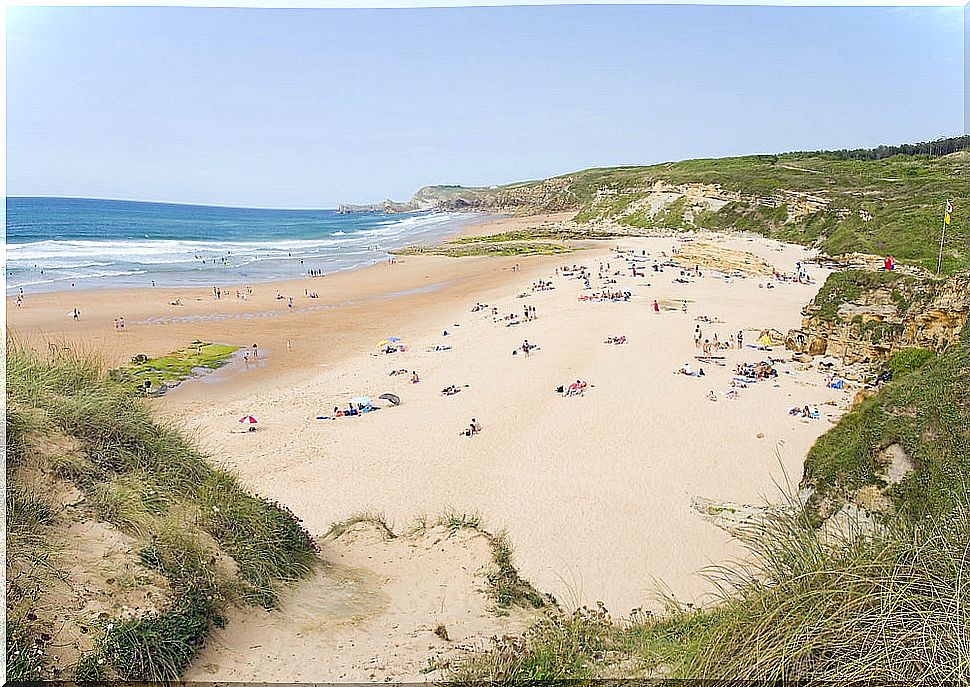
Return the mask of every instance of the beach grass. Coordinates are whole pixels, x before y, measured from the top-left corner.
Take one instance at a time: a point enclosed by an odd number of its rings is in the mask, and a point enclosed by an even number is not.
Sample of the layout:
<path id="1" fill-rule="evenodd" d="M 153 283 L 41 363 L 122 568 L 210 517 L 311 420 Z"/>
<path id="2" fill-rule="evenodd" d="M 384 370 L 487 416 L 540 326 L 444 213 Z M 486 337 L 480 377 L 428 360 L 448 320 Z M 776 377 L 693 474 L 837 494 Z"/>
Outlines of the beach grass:
<path id="1" fill-rule="evenodd" d="M 14 668 L 7 678 L 29 680 L 61 676 L 81 679 L 176 680 L 203 644 L 212 626 L 222 622 L 222 610 L 230 603 L 251 603 L 272 609 L 284 584 L 307 575 L 316 565 L 316 545 L 297 518 L 282 506 L 243 491 L 230 473 L 211 467 L 203 454 L 174 428 L 156 422 L 128 384 L 116 379 L 91 358 L 68 354 L 44 361 L 16 343 L 8 343 L 7 369 L 8 599 L 8 665 Z M 169 592 L 165 603 L 137 617 L 104 617 L 91 632 L 95 648 L 76 653 L 74 667 L 54 666 L 44 659 L 46 644 L 57 641 L 57 628 L 41 613 L 30 610 L 55 579 L 70 582 L 72 566 L 82 565 L 52 543 L 71 524 L 99 523 L 133 542 L 130 563 L 165 578 Z M 69 507 L 55 500 L 60 493 L 75 493 Z M 42 653 L 24 655 L 24 646 Z"/>
<path id="2" fill-rule="evenodd" d="M 167 355 L 153 358 L 142 356 L 135 356 L 131 363 L 112 372 L 115 376 L 137 391 L 144 392 L 146 388 L 151 392 L 180 382 L 191 377 L 200 369 L 215 369 L 225 364 L 233 353 L 238 350 L 237 346 L 199 341 L 195 341 L 189 346 L 175 351 Z"/>
<path id="3" fill-rule="evenodd" d="M 364 523 L 372 525 L 380 531 L 383 537 L 387 539 L 393 539 L 398 536 L 394 531 L 392 526 L 385 515 L 381 512 L 375 511 L 362 511 L 353 514 L 342 520 L 332 523 L 327 533 L 327 536 L 337 538 L 349 531 L 358 524 Z"/>

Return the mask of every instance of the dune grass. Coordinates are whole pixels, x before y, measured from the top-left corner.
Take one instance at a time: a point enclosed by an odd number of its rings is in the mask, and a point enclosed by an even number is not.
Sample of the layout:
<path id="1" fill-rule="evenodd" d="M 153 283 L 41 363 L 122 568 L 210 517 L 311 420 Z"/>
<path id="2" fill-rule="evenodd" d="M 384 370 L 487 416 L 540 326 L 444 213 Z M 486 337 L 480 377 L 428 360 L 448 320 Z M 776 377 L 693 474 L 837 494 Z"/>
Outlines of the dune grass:
<path id="1" fill-rule="evenodd" d="M 42 593 L 43 578 L 37 565 L 24 566 L 34 558 L 56 559 L 42 549 L 52 527 L 73 517 L 102 520 L 142 544 L 133 554 L 141 564 L 162 574 L 171 583 L 172 595 L 168 607 L 142 617 L 101 622 L 96 650 L 78 658 L 75 672 L 80 679 L 120 678 L 135 680 L 176 680 L 204 641 L 212 625 L 221 622 L 221 610 L 229 603 L 252 603 L 273 609 L 282 584 L 309 574 L 317 559 L 315 543 L 294 515 L 280 505 L 244 492 L 230 473 L 210 466 L 203 454 L 174 428 L 157 423 L 126 383 L 112 378 L 91 358 L 69 355 L 46 361 L 13 343 L 7 346 L 8 507 L 15 517 L 7 522 L 14 536 L 8 540 L 8 573 L 11 560 L 21 562 L 22 577 L 34 581 L 34 589 L 11 601 L 11 591 L 17 592 L 8 579 L 8 618 L 26 618 L 18 610 L 30 605 L 30 593 Z M 51 518 L 42 505 L 44 497 L 23 466 L 29 462 L 74 486 L 85 496 L 79 507 Z M 7 642 L 8 659 L 29 636 L 30 623 L 14 627 L 13 642 Z M 25 665 L 21 676 L 28 678 L 42 666 Z M 218 560 L 232 561 L 220 567 Z"/>

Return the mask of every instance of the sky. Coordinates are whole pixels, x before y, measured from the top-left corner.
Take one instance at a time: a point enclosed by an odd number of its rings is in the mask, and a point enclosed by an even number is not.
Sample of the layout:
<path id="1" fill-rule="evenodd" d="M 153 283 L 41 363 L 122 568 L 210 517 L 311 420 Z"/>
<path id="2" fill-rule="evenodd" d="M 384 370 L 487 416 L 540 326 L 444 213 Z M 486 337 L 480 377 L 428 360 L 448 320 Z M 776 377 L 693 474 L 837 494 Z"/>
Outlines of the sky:
<path id="1" fill-rule="evenodd" d="M 22 7 L 7 10 L 7 195 L 79 196 L 258 207 L 322 207 L 407 198 L 426 184 L 488 185 L 550 176 L 589 167 L 796 150 L 851 148 L 926 140 L 965 132 L 964 7 L 582 6 L 428 8 L 424 9 L 303 9 Z"/>

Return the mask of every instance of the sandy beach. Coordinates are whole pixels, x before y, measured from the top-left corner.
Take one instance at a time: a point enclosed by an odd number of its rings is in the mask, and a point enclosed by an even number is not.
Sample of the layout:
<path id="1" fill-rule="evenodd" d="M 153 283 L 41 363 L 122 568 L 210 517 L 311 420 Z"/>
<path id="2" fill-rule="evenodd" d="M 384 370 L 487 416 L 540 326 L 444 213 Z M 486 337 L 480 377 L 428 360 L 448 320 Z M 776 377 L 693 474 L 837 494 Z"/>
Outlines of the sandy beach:
<path id="1" fill-rule="evenodd" d="M 721 358 L 702 363 L 694 339 L 695 326 L 725 342 L 742 331 L 745 344 L 756 344 L 760 330 L 798 327 L 802 310 L 828 274 L 816 265 L 808 266 L 814 285 L 784 282 L 756 274 L 728 278 L 702 267 L 702 276 L 681 277 L 679 268 L 651 269 L 677 251 L 712 245 L 791 275 L 809 251 L 756 237 L 696 235 L 686 243 L 682 238 L 636 238 L 595 242 L 567 255 L 508 258 L 405 257 L 391 264 L 304 281 L 253 285 L 252 297 L 214 299 L 211 291 L 150 289 L 28 295 L 23 309 L 8 303 L 9 328 L 15 336 L 43 350 L 50 342 L 99 352 L 113 365 L 137 353 L 160 355 L 197 339 L 260 347 L 259 359 L 232 364 L 150 402 L 160 418 L 173 420 L 199 440 L 215 461 L 231 467 L 245 486 L 291 507 L 315 536 L 323 536 L 331 524 L 363 510 L 379 511 L 402 530 L 421 516 L 435 516 L 448 509 L 479 514 L 490 531 L 507 530 L 521 575 L 568 607 L 603 601 L 614 614 L 652 605 L 659 580 L 684 602 L 704 603 L 713 587 L 699 573 L 704 567 L 744 555 L 740 545 L 690 507 L 694 497 L 753 504 L 779 499 L 785 483 L 797 484 L 806 451 L 848 404 L 848 392 L 826 388 L 820 374 L 791 362 L 776 363 L 777 377 L 732 388 L 737 363 L 792 359 L 782 345 L 765 352 L 746 346 L 716 352 Z M 401 397 L 401 405 L 354 417 L 331 417 L 357 395 L 376 397 L 388 391 Z M 403 352 L 382 354 L 375 344 L 392 335 L 408 345 Z M 292 666 L 272 669 L 274 678 L 320 677 Z M 819 406 L 819 419 L 793 417 L 789 406 Z M 256 414 L 260 431 L 239 433 L 238 417 Z M 629 300 L 588 300 L 604 290 L 630 292 Z M 582 396 L 556 393 L 579 379 L 587 384 Z M 237 679 L 265 679 L 266 673 L 246 673 L 244 661 L 231 674 Z M 509 312 L 523 319 L 524 306 L 534 308 L 536 318 L 509 326 Z M 575 264 L 589 268 L 590 289 L 569 269 Z M 489 223 L 490 233 L 524 221 L 520 218 Z M 643 276 L 632 276 L 626 259 L 640 257 Z M 472 437 L 461 434 L 473 417 L 483 429 Z M 704 377 L 676 374 L 686 361 Z M 126 319 L 126 332 L 115 333 L 112 319 Z M 532 289 L 539 280 L 551 282 L 552 289 Z M 343 671 L 334 680 L 368 675 Z M 604 343 L 608 337 L 626 337 L 623 344 Z M 75 306 L 82 312 L 76 323 L 69 314 Z M 538 347 L 523 354 L 524 340 Z"/>

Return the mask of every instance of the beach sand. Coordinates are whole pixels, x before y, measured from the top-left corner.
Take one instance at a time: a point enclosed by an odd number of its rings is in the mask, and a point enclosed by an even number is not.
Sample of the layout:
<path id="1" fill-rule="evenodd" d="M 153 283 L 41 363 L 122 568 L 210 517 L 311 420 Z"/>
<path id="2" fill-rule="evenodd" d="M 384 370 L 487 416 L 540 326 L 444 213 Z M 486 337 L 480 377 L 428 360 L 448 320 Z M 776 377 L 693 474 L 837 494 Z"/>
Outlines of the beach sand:
<path id="1" fill-rule="evenodd" d="M 612 252 L 615 246 L 659 256 L 679 245 L 676 238 L 632 238 L 589 243 L 588 249 L 565 255 L 510 258 L 408 257 L 387 265 L 300 282 L 255 285 L 252 300 L 222 299 L 200 290 L 60 293 L 28 296 L 24 309 L 7 308 L 14 334 L 42 349 L 48 342 L 99 350 L 114 364 L 136 353 L 161 354 L 197 339 L 260 346 L 260 363 L 235 363 L 151 402 L 159 417 L 173 419 L 201 442 L 215 462 L 231 466 L 245 486 L 291 507 L 315 536 L 323 536 L 331 523 L 363 510 L 381 511 L 401 529 L 422 515 L 434 517 L 447 509 L 478 513 L 489 530 L 507 529 L 521 575 L 569 607 L 601 601 L 615 614 L 653 605 L 659 580 L 684 602 L 704 603 L 713 587 L 698 571 L 743 556 L 742 546 L 690 508 L 694 497 L 754 504 L 779 499 L 786 484 L 798 484 L 806 451 L 848 405 L 849 392 L 826 388 L 819 374 L 783 363 L 778 379 L 740 389 L 736 400 L 725 397 L 736 362 L 791 357 L 781 346 L 769 353 L 746 348 L 724 351 L 726 366 L 706 365 L 703 379 L 674 374 L 685 361 L 698 368 L 693 333 L 698 315 L 722 321 L 702 325 L 705 336 L 744 333 L 745 343 L 754 343 L 764 327 L 785 331 L 800 324 L 802 308 L 815 294 L 828 273 L 812 265 L 814 285 L 774 282 L 760 275 L 726 280 L 710 273 L 687 284 L 674 283 L 677 269 L 634 278 Z M 633 292 L 630 302 L 584 302 L 580 280 L 554 276 L 556 266 L 583 264 L 596 275 L 600 261 L 624 272 L 614 287 Z M 755 237 L 708 235 L 696 240 L 761 257 L 780 271 L 791 273 L 809 251 Z M 377 397 L 387 391 L 401 396 L 402 404 L 358 417 L 319 420 L 358 395 Z M 262 668 L 257 660 L 251 673 L 234 668 L 234 679 L 311 679 L 315 674 L 297 661 Z M 537 320 L 509 327 L 471 309 L 478 301 L 521 316 L 524 304 L 536 307 Z M 405 352 L 378 355 L 375 343 L 386 336 L 399 336 L 409 345 Z M 554 389 L 580 378 L 591 385 L 582 397 L 561 397 Z M 786 412 L 791 406 L 820 405 L 823 418 L 805 421 Z M 258 432 L 237 433 L 239 416 L 257 415 Z M 526 339 L 541 347 L 528 356 L 510 353 Z M 395 369 L 417 370 L 421 383 L 388 374 Z M 483 426 L 480 435 L 460 436 L 472 417 Z M 531 292 L 533 281 L 552 278 L 554 290 Z M 123 314 L 128 331 L 116 335 L 111 320 Z M 275 298 L 276 290 L 295 299 L 292 311 Z M 339 679 L 368 679 L 367 673 L 343 671 Z M 442 396 L 441 390 L 452 383 L 463 388 L 455 396 Z M 626 335 L 625 345 L 604 344 L 604 337 Z M 357 626 L 358 632 L 381 631 L 376 622 Z M 653 313 L 654 298 L 674 309 Z M 73 306 L 83 311 L 80 323 L 70 320 Z M 304 298 L 304 288 L 319 291 L 320 299 Z M 415 612 L 414 625 L 428 622 L 425 614 Z M 393 674 L 410 675 L 411 663 Z M 178 297 L 185 306 L 165 305 Z M 439 344 L 452 350 L 428 351 Z"/>

